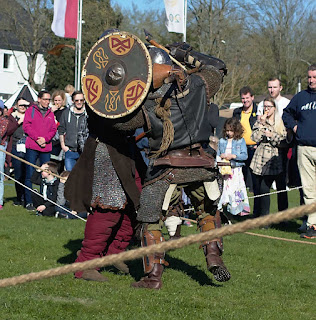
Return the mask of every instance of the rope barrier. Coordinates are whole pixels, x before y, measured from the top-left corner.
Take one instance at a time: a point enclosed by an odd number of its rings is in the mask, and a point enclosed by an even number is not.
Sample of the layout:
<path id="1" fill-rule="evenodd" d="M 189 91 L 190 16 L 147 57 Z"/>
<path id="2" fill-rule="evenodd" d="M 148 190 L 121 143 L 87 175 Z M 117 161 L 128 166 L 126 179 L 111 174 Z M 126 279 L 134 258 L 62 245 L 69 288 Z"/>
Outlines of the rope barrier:
<path id="1" fill-rule="evenodd" d="M 295 190 L 297 190 L 303 188 L 303 186 L 299 186 L 297 187 L 292 188 L 281 190 L 280 190 L 268 193 L 257 195 L 249 197 L 247 198 L 250 199 L 257 198 L 265 196 L 270 195 L 276 194 L 284 192 L 289 192 Z"/>
<path id="2" fill-rule="evenodd" d="M 248 235 L 262 237 L 270 239 L 280 240 L 283 241 L 299 243 L 312 245 L 316 245 L 316 243 L 312 242 L 297 240 L 285 238 L 271 236 L 255 233 L 247 232 L 243 232 Z M 197 224 L 197 221 L 192 219 L 180 217 L 181 220 L 186 221 L 193 222 L 191 223 Z M 231 222 L 230 223 L 231 225 Z"/>
<path id="3" fill-rule="evenodd" d="M 271 239 L 284 241 L 298 243 L 306 244 L 311 245 L 316 245 L 316 242 L 311 242 L 299 240 L 283 238 L 279 237 L 270 236 L 262 234 L 260 234 L 249 232 L 245 232 L 245 234 L 255 236 Z"/>
<path id="4" fill-rule="evenodd" d="M 45 197 L 41 194 L 32 189 L 13 178 L 5 173 L 1 171 L 0 170 L 0 174 L 2 174 L 8 178 L 12 180 L 16 183 L 17 183 L 35 194 L 38 196 L 42 197 L 43 199 L 51 203 L 76 217 L 81 220 L 85 222 L 86 222 L 86 220 L 78 215 L 60 205 L 53 201 L 47 198 L 45 199 Z"/>
<path id="5" fill-rule="evenodd" d="M 0 280 L 0 287 L 6 287 L 33 281 L 85 270 L 98 268 L 114 264 L 119 262 L 133 260 L 158 252 L 163 252 L 174 249 L 178 249 L 195 243 L 200 243 L 204 241 L 208 241 L 225 236 L 239 233 L 243 233 L 248 230 L 271 224 L 275 224 L 311 213 L 316 211 L 316 203 L 293 208 L 274 214 L 249 220 L 232 225 L 225 226 L 221 228 L 212 230 L 207 232 L 196 235 L 190 235 L 186 237 L 171 241 L 164 242 L 146 247 L 136 249 L 91 260 L 79 263 L 75 263 L 65 266 L 37 272 L 17 276 Z"/>
<path id="6" fill-rule="evenodd" d="M 41 169 L 42 168 L 38 166 L 27 161 L 26 160 L 19 157 L 5 150 L 0 149 L 0 151 L 18 160 L 19 160 L 24 163 L 31 166 L 40 171 L 44 171 L 59 179 L 62 179 L 62 177 L 50 171 Z"/>

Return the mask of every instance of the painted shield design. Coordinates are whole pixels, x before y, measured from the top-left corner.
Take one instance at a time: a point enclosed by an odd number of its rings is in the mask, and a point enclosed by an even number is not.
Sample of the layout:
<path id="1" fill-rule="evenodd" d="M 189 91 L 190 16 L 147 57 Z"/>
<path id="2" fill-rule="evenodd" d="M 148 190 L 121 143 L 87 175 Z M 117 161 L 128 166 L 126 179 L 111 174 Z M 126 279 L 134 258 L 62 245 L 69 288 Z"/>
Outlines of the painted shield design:
<path id="1" fill-rule="evenodd" d="M 90 108 L 100 116 L 107 118 L 119 118 L 131 113 L 141 105 L 148 93 L 152 79 L 152 64 L 150 56 L 144 43 L 134 35 L 130 33 L 122 31 L 116 31 L 108 34 L 96 42 L 86 57 L 82 73 L 82 85 L 84 96 Z"/>

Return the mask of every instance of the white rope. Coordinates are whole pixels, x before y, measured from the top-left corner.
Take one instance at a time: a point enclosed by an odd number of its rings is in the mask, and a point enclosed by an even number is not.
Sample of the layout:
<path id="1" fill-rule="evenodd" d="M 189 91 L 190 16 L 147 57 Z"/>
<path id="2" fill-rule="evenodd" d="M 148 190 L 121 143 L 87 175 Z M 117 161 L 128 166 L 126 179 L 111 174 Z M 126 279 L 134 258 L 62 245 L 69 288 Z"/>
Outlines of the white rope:
<path id="1" fill-rule="evenodd" d="M 284 192 L 289 192 L 295 190 L 297 190 L 303 188 L 303 186 L 298 186 L 300 187 L 296 187 L 283 190 L 280 190 L 268 193 L 257 195 L 249 197 L 247 198 L 249 199 L 262 197 L 264 196 L 276 194 Z"/>
<path id="2" fill-rule="evenodd" d="M 5 173 L 0 170 L 0 174 L 2 174 L 8 178 L 12 180 L 25 188 L 37 195 L 43 198 L 44 200 L 44 196 L 23 184 Z M 51 203 L 76 217 L 81 220 L 85 222 L 87 221 L 78 215 L 76 214 L 75 214 L 69 210 L 65 208 L 51 200 L 47 198 L 46 200 Z"/>

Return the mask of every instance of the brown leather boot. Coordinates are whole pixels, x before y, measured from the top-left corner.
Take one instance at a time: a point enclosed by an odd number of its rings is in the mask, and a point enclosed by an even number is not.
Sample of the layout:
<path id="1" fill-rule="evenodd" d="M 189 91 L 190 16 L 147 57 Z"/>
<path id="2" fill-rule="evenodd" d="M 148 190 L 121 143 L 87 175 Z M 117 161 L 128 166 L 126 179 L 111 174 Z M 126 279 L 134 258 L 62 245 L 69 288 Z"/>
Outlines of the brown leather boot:
<path id="1" fill-rule="evenodd" d="M 89 270 L 84 270 L 80 279 L 83 279 L 89 281 L 105 282 L 109 280 L 108 279 L 100 274 L 97 270 L 93 269 Z"/>
<path id="2" fill-rule="evenodd" d="M 132 287 L 137 288 L 159 289 L 162 287 L 162 283 L 161 279 L 164 268 L 164 265 L 169 265 L 164 259 L 164 253 L 156 253 L 149 256 L 145 256 L 143 259 L 144 271 L 146 275 L 139 282 L 132 283 Z M 151 245 L 165 241 L 162 235 L 161 231 L 150 231 L 144 230 L 142 236 L 141 243 L 142 247 Z"/>
<path id="3" fill-rule="evenodd" d="M 161 279 L 164 268 L 163 264 L 159 263 L 154 263 L 153 266 L 152 271 L 148 273 L 148 275 L 144 277 L 139 281 L 134 283 L 132 283 L 132 287 L 137 288 L 159 289 L 162 287 L 162 283 Z M 163 259 L 164 254 L 162 254 L 158 253 L 158 254 L 155 254 L 155 258 L 159 260 L 158 256 L 160 255 Z"/>
<path id="4" fill-rule="evenodd" d="M 208 270 L 214 275 L 215 280 L 222 282 L 228 281 L 232 277 L 224 264 L 224 263 L 221 257 L 223 250 L 223 244 L 222 239 L 215 239 L 211 241 L 205 241 L 201 246 L 203 249 L 206 260 Z M 200 229 L 200 232 L 205 232 L 221 227 L 220 220 L 219 211 L 215 217 L 211 216 L 207 216 L 199 221 L 198 225 Z"/>
<path id="5" fill-rule="evenodd" d="M 230 280 L 231 276 L 224 263 L 221 257 L 220 258 L 221 253 L 220 249 L 219 249 L 217 241 L 212 241 L 205 245 L 203 245 L 203 248 L 206 259 L 207 267 L 210 272 L 214 275 L 214 279 L 220 282 L 224 282 Z"/>
<path id="6" fill-rule="evenodd" d="M 112 265 L 120 271 L 127 274 L 129 273 L 129 267 L 122 261 L 123 262 L 119 262 Z M 81 252 L 81 250 L 78 250 L 76 253 L 77 256 L 79 256 Z"/>

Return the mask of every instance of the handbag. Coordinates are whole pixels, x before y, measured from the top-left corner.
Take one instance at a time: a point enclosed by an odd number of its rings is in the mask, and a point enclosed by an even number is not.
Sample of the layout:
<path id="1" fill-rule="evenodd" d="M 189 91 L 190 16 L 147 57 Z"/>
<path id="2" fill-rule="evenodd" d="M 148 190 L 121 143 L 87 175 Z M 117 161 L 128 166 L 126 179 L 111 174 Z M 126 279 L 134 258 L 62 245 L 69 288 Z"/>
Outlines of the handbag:
<path id="1" fill-rule="evenodd" d="M 219 168 L 220 173 L 223 175 L 232 175 L 232 169 L 230 163 L 230 161 L 225 159 L 222 159 L 221 162 L 227 162 L 227 165 L 221 166 Z"/>

